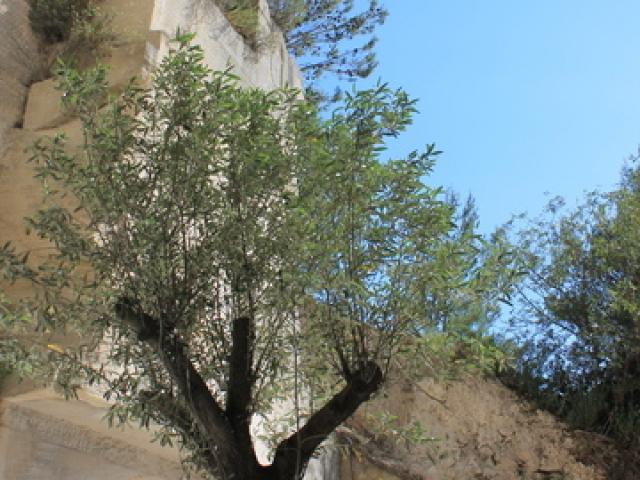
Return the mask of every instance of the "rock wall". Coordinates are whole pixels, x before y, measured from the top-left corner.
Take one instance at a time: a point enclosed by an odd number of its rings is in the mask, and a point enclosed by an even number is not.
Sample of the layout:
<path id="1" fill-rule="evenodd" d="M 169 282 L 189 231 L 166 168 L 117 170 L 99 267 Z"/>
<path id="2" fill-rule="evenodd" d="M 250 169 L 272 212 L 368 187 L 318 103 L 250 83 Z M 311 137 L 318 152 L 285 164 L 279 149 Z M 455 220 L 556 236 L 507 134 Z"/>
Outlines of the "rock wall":
<path id="1" fill-rule="evenodd" d="M 49 390 L 36 390 L 25 384 L 0 391 L 0 480 L 107 480 L 160 480 L 181 478 L 177 451 L 151 444 L 152 433 L 138 430 L 119 431 L 109 429 L 101 420 L 108 406 L 91 395 L 85 395 L 80 401 L 66 402 Z M 245 85 L 260 88 L 301 87 L 302 80 L 294 61 L 288 56 L 282 35 L 271 22 L 265 0 L 260 1 L 259 31 L 255 48 L 249 46 L 228 22 L 213 0 L 101 0 L 100 7 L 111 18 L 116 40 L 102 60 L 109 68 L 108 80 L 112 91 L 118 91 L 133 75 L 144 81 L 169 51 L 169 42 L 178 30 L 196 32 L 195 42 L 203 47 L 207 64 L 214 69 L 231 69 Z M 42 60 L 38 44 L 29 27 L 26 0 L 0 0 L 0 102 L 0 246 L 9 240 L 21 251 L 31 251 L 30 261 L 36 264 L 52 251 L 50 245 L 25 233 L 24 218 L 35 211 L 42 201 L 40 184 L 34 180 L 28 149 L 38 138 L 63 133 L 68 137 L 71 148 L 82 141 L 81 125 L 77 119 L 61 110 L 60 95 L 54 78 L 44 78 Z M 0 289 L 13 298 L 31 295 L 34 287 L 26 283 L 10 285 L 0 283 Z M 308 478 L 324 478 L 326 469 L 336 465 L 335 456 L 321 461 L 315 460 Z M 259 447 L 261 454 L 265 455 L 265 447 Z"/>
<path id="2" fill-rule="evenodd" d="M 134 428 L 120 429 L 110 429 L 102 419 L 108 405 L 94 398 L 83 396 L 81 400 L 65 401 L 49 390 L 39 390 L 3 400 L 0 406 L 0 479 L 7 480 L 176 480 L 182 477 L 176 450 L 163 448 L 156 443 L 150 443 L 150 434 Z"/>
<path id="3" fill-rule="evenodd" d="M 24 219 L 35 211 L 42 201 L 41 186 L 33 177 L 34 173 L 32 166 L 28 161 L 31 154 L 29 149 L 39 137 L 65 133 L 71 146 L 80 144 L 82 137 L 80 121 L 61 110 L 61 93 L 56 88 L 56 81 L 52 77 L 28 84 L 27 79 L 34 80 L 35 64 L 19 67 L 18 59 L 11 60 L 10 56 L 19 54 L 6 53 L 8 65 L 15 68 L 6 71 L 12 91 L 7 88 L 3 93 L 2 103 L 14 106 L 11 116 L 0 127 L 4 126 L 4 131 L 0 130 L 0 243 L 10 241 L 20 251 L 31 251 L 30 259 L 35 264 L 51 252 L 51 246 L 32 235 L 26 235 Z M 117 91 L 133 76 L 143 77 L 147 69 L 145 55 L 150 21 L 155 5 L 153 0 L 104 0 L 100 5 L 107 14 L 113 16 L 113 27 L 117 39 L 102 61 L 110 67 L 108 79 L 112 89 Z M 11 6 L 6 13 L 13 22 L 1 25 L 3 39 L 5 35 L 5 28 L 9 28 L 7 36 L 19 31 L 30 41 L 35 41 L 30 33 L 25 0 L 11 0 Z M 31 284 L 19 284 L 10 286 L 0 284 L 4 292 L 15 298 L 32 294 Z M 42 67 L 39 63 L 40 73 L 42 77 Z M 32 45 L 25 41 L 25 45 Z"/>
<path id="4" fill-rule="evenodd" d="M 29 27 L 27 15 L 27 2 L 20 0 L 0 0 L 0 31 L 2 35 L 0 45 L 0 156 L 6 143 L 6 134 L 10 129 L 21 125 L 25 101 L 29 86 L 42 72 L 42 61 L 36 39 Z"/>
<path id="5" fill-rule="evenodd" d="M 268 7 L 265 0 L 259 2 L 258 32 L 256 36 L 255 47 L 250 46 L 231 26 L 213 0 L 157 0 L 150 25 L 151 39 L 148 45 L 147 58 L 151 65 L 156 65 L 169 49 L 169 42 L 178 28 L 196 33 L 195 42 L 204 47 L 205 61 L 214 70 L 223 70 L 230 67 L 244 84 L 269 90 L 280 87 L 302 88 L 302 78 L 294 60 L 288 55 L 282 35 L 273 24 L 268 13 Z"/>

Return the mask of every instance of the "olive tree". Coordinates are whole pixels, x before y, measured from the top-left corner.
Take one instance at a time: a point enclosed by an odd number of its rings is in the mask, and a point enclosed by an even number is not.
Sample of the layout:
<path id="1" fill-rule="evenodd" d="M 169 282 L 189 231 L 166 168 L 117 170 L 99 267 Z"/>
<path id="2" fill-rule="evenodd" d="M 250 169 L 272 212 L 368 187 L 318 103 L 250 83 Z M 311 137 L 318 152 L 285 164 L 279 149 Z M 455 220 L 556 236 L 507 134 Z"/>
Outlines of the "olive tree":
<path id="1" fill-rule="evenodd" d="M 64 68 L 59 72 L 65 105 L 81 119 L 85 140 L 78 149 L 68 145 L 63 134 L 36 143 L 33 158 L 46 195 L 44 205 L 28 222 L 30 231 L 51 242 L 50 260 L 36 266 L 9 245 L 0 250 L 2 271 L 10 280 L 29 279 L 39 294 L 2 312 L 2 356 L 22 370 L 50 375 L 69 396 L 84 384 L 98 384 L 112 404 L 109 417 L 115 423 L 138 421 L 141 425 L 158 424 L 160 443 L 178 443 L 188 465 L 217 479 L 299 479 L 312 455 L 334 429 L 379 390 L 404 334 L 422 331 L 427 272 L 435 276 L 433 254 L 452 227 L 452 206 L 440 198 L 440 190 L 427 187 L 423 180 L 433 166 L 434 146 L 403 159 L 380 160 L 385 138 L 397 135 L 410 121 L 415 101 L 385 85 L 350 95 L 331 117 L 321 120 L 294 90 L 267 91 L 240 88 L 229 73 L 209 71 L 202 63 L 202 51 L 184 35 L 155 73 L 149 89 L 130 84 L 116 96 L 109 93 L 101 66 L 81 73 Z M 250 424 L 259 415 L 268 415 L 278 398 L 294 398 L 294 425 L 276 440 L 268 466 L 258 462 Z M 44 341 L 51 332 L 65 333 L 70 340 L 64 344 Z M 30 318 L 35 318 L 39 335 L 34 335 Z"/>

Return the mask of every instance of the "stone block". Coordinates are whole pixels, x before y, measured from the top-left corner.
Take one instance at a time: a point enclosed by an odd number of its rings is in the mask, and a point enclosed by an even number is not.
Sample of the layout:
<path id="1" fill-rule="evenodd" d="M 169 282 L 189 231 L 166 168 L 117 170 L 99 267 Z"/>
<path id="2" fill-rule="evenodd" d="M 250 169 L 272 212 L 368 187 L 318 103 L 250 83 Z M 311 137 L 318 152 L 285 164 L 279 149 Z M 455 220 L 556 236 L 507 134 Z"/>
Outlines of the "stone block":
<path id="1" fill-rule="evenodd" d="M 107 80 L 112 92 L 118 92 L 129 82 L 132 77 L 140 79 L 145 57 L 145 42 L 140 42 L 124 44 L 111 49 L 109 55 L 101 61 L 108 67 Z"/>
<path id="2" fill-rule="evenodd" d="M 63 111 L 61 101 L 62 96 L 60 91 L 56 87 L 56 80 L 52 78 L 33 84 L 30 89 L 24 116 L 23 128 L 31 130 L 38 130 L 50 128 L 54 128 L 65 123 L 71 118 L 70 114 Z"/>
<path id="3" fill-rule="evenodd" d="M 109 405 L 96 397 L 82 394 L 79 400 L 65 401 L 50 390 L 39 390 L 1 400 L 2 412 L 0 427 L 0 479 L 29 480 L 39 478 L 54 480 L 140 480 L 171 480 L 182 477 L 176 449 L 162 448 L 156 443 L 150 443 L 152 433 L 134 428 L 109 429 L 103 419 Z"/>
<path id="4" fill-rule="evenodd" d="M 110 0 L 101 2 L 100 7 L 107 15 L 111 17 L 111 28 L 120 42 L 135 42 L 144 41 L 146 38 L 155 4 L 162 3 L 155 0 Z"/>
<path id="5" fill-rule="evenodd" d="M 7 132 L 13 127 L 21 125 L 27 86 L 42 72 L 43 62 L 38 47 L 37 41 L 30 28 L 27 14 L 28 10 L 27 2 L 15 0 L 0 0 L 0 32 L 2 32 L 2 40 L 0 44 L 0 154 L 4 150 Z"/>
<path id="6" fill-rule="evenodd" d="M 34 84 L 30 88 L 24 116 L 23 125 L 25 129 L 36 131 L 57 128 L 71 121 L 74 117 L 72 113 L 64 111 L 62 104 L 62 93 L 57 87 L 57 79 L 51 78 Z M 111 49 L 109 53 L 102 61 L 108 67 L 107 82 L 112 92 L 118 92 L 127 84 L 132 77 L 139 77 L 144 58 L 145 42 L 140 42 L 133 44 L 125 44 Z"/>

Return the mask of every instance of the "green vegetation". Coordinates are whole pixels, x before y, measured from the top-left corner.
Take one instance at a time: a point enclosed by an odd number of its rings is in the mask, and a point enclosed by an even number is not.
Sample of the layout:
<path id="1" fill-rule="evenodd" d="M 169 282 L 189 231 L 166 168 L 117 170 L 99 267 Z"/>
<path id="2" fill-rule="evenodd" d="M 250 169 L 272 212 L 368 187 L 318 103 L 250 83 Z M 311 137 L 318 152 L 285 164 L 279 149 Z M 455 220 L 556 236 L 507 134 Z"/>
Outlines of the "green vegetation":
<path id="1" fill-rule="evenodd" d="M 583 205 L 571 212 L 563 214 L 561 199 L 549 204 L 549 217 L 541 219 L 520 233 L 518 248 L 523 268 L 530 272 L 521 285 L 519 302 L 522 308 L 516 321 L 520 332 L 528 332 L 519 363 L 520 376 L 518 386 L 546 407 L 564 417 L 577 427 L 608 434 L 628 444 L 638 445 L 640 422 L 640 299 L 638 292 L 640 285 L 640 169 L 631 166 L 624 171 L 620 188 L 607 194 L 591 194 Z"/>
<path id="2" fill-rule="evenodd" d="M 229 23 L 248 41 L 254 45 L 257 43 L 258 27 L 258 4 L 257 0 L 215 0 L 222 10 Z"/>
<path id="3" fill-rule="evenodd" d="M 114 34 L 111 28 L 111 17 L 94 5 L 90 4 L 81 15 L 78 15 L 72 26 L 68 36 L 59 54 L 59 58 L 65 62 L 71 64 L 94 64 L 96 60 L 104 56 L 108 48 L 115 40 Z"/>
<path id="4" fill-rule="evenodd" d="M 29 18 L 33 31 L 40 36 L 46 43 L 55 43 L 68 40 L 74 25 L 83 15 L 85 11 L 90 4 L 90 0 L 28 0 L 29 8 Z"/>
<path id="5" fill-rule="evenodd" d="M 343 77 L 366 77 L 372 72 L 376 65 L 374 50 L 376 39 L 372 34 L 377 26 L 383 23 L 387 15 L 387 10 L 380 6 L 378 0 L 369 0 L 364 3 L 368 6 L 362 11 L 354 12 L 354 0 L 268 0 L 268 4 L 274 20 L 284 32 L 287 45 L 290 51 L 298 60 L 302 70 L 308 80 L 315 80 L 327 72 Z M 363 36 L 367 37 L 365 41 L 354 45 L 354 41 Z"/>
<path id="6" fill-rule="evenodd" d="M 93 64 L 106 53 L 108 46 L 114 42 L 114 35 L 111 29 L 111 18 L 107 15 L 91 0 L 29 0 L 29 17 L 31 28 L 55 54 L 55 58 L 51 56 L 52 60 L 59 59 L 79 67 L 85 67 Z M 53 70 L 49 64 L 49 74 Z"/>
<path id="7" fill-rule="evenodd" d="M 297 58 L 302 71 L 310 82 L 327 73 L 331 73 L 343 77 L 366 77 L 372 72 L 376 65 L 374 50 L 376 39 L 372 34 L 376 27 L 384 22 L 388 12 L 375 0 L 369 0 L 367 8 L 359 12 L 354 12 L 354 0 L 268 0 L 268 5 L 273 20 L 283 32 L 288 49 Z M 251 42 L 256 44 L 258 32 L 257 4 L 255 0 L 215 0 L 235 29 Z M 354 40 L 362 36 L 368 36 L 365 41 L 354 45 Z"/>
<path id="8" fill-rule="evenodd" d="M 64 101 L 82 120 L 85 142 L 79 153 L 71 155 L 62 135 L 37 143 L 33 158 L 47 197 L 44 206 L 29 222 L 29 229 L 56 247 L 48 262 L 32 267 L 8 245 L 0 251 L 4 276 L 35 282 L 40 296 L 13 307 L 24 316 L 2 315 L 3 331 L 11 333 L 2 344 L 2 355 L 57 383 L 71 397 L 80 385 L 98 383 L 112 403 L 110 422 L 156 422 L 161 425 L 160 443 L 178 443 L 185 453 L 185 463 L 200 471 L 246 478 L 297 478 L 322 440 L 379 389 L 394 359 L 413 354 L 426 343 L 406 340 L 436 330 L 473 331 L 478 302 L 499 297 L 485 277 L 493 277 L 499 246 L 485 249 L 473 231 L 472 208 L 466 208 L 464 227 L 454 228 L 455 203 L 424 183 L 438 151 L 432 146 L 401 159 L 381 160 L 385 139 L 399 134 L 411 121 L 415 101 L 381 83 L 375 89 L 349 94 L 328 120 L 321 120 L 294 90 L 268 92 L 240 88 L 229 74 L 209 71 L 202 63 L 203 53 L 184 36 L 156 72 L 151 90 L 130 85 L 117 97 L 109 97 L 102 66 L 80 73 L 63 67 L 59 73 Z M 254 414 L 268 414 L 275 400 L 293 397 L 295 407 L 288 430 L 276 440 L 271 466 L 258 465 L 248 427 Z M 461 292 L 454 302 L 436 302 L 442 314 L 431 318 L 433 285 Z M 64 347 L 42 341 L 51 333 L 63 331 L 83 339 L 80 345 Z M 38 334 L 24 335 L 18 318 L 36 318 Z M 91 352 L 105 339 L 109 350 L 96 366 Z"/>

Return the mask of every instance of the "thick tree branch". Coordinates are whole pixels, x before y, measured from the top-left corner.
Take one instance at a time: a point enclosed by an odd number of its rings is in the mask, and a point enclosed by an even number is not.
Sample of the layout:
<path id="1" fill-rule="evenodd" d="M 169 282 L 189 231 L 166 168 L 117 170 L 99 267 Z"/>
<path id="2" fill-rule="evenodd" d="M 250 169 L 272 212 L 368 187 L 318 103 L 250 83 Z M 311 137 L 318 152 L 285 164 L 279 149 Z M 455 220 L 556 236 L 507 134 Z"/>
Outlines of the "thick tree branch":
<path id="1" fill-rule="evenodd" d="M 204 438 L 207 440 L 211 454 L 215 456 L 219 463 L 220 470 L 229 475 L 238 470 L 240 466 L 244 465 L 237 449 L 231 427 L 228 422 L 224 412 L 210 392 L 206 384 L 187 356 L 187 348 L 170 328 L 162 328 L 158 320 L 141 311 L 136 302 L 126 298 L 120 300 L 115 307 L 117 316 L 126 324 L 135 330 L 140 341 L 146 343 L 156 351 L 178 388 L 185 401 L 190 414 Z"/>
<path id="2" fill-rule="evenodd" d="M 193 419 L 189 411 L 183 406 L 178 403 L 177 399 L 168 394 L 144 390 L 140 392 L 139 397 L 141 402 L 151 408 L 150 416 L 157 422 L 161 424 L 168 422 L 171 426 L 180 431 L 187 436 L 198 445 L 203 453 L 204 459 L 211 471 L 217 471 L 220 466 L 218 460 L 214 454 L 206 447 L 196 431 L 194 437 L 193 426 Z"/>
<path id="3" fill-rule="evenodd" d="M 383 379 L 383 375 L 379 366 L 374 361 L 368 361 L 348 379 L 347 385 L 319 410 L 313 414 L 300 430 L 281 442 L 277 448 L 272 468 L 275 470 L 277 478 L 297 479 L 304 470 L 305 466 L 316 449 L 338 426 L 353 414 L 360 405 L 368 400 L 379 388 Z"/>
<path id="4" fill-rule="evenodd" d="M 144 404 L 151 407 L 151 415 L 156 421 L 161 420 L 170 421 L 172 426 L 180 430 L 187 432 L 192 428 L 192 419 L 190 414 L 183 406 L 178 404 L 177 400 L 171 395 L 164 393 L 159 393 L 148 390 L 144 390 L 139 393 L 139 400 Z"/>
<path id="5" fill-rule="evenodd" d="M 244 458 L 251 461 L 253 469 L 257 468 L 258 464 L 251 438 L 250 427 L 252 413 L 251 409 L 252 391 L 255 377 L 252 370 L 255 335 L 255 329 L 253 321 L 249 317 L 243 316 L 234 320 L 232 326 L 232 344 L 229 362 L 229 378 L 227 392 L 226 414 L 233 429 L 239 447 Z"/>

